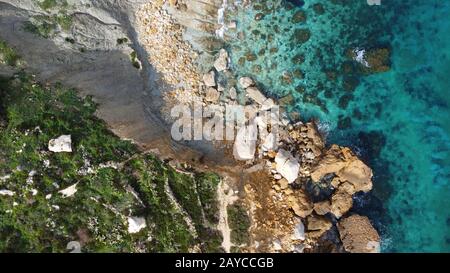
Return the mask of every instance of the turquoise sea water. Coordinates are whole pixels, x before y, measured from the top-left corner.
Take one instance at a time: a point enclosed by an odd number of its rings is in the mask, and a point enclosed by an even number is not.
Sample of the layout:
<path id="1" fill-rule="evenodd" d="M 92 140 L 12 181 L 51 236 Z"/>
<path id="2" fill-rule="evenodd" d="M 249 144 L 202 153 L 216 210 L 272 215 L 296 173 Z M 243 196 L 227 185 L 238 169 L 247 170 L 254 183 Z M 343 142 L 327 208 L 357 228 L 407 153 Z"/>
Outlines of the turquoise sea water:
<path id="1" fill-rule="evenodd" d="M 383 252 L 450 252 L 450 17 L 450 0 L 381 0 L 381 6 L 369 6 L 365 0 L 329 0 L 274 1 L 259 1 L 248 9 L 242 9 L 232 16 L 238 20 L 238 33 L 228 38 L 234 70 L 238 76 L 250 75 L 256 79 L 267 94 L 279 98 L 285 98 L 288 110 L 300 112 L 302 119 L 316 118 L 320 120 L 321 128 L 328 133 L 327 142 L 350 146 L 375 170 L 373 194 L 357 196 L 355 200 L 355 211 L 369 216 L 383 237 Z M 346 56 L 347 50 L 358 48 L 370 49 L 380 47 L 389 48 L 391 53 L 391 70 L 385 73 L 366 75 L 356 72 L 357 64 Z M 308 40 L 306 28 L 311 32 Z M 304 11 L 305 23 L 302 15 L 299 11 Z M 293 19 L 296 14 L 297 22 Z"/>

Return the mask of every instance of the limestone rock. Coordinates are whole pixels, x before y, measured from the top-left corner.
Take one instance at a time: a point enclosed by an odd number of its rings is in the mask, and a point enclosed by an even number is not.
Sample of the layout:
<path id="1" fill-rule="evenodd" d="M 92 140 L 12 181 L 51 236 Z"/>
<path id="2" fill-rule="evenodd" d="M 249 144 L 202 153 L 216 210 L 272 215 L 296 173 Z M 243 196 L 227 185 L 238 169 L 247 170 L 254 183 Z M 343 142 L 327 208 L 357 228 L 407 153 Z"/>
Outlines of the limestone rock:
<path id="1" fill-rule="evenodd" d="M 265 151 L 274 151 L 276 150 L 278 145 L 277 144 L 277 138 L 275 134 L 273 133 L 269 133 L 265 138 L 263 143 L 261 147 L 262 150 Z"/>
<path id="2" fill-rule="evenodd" d="M 319 202 L 314 204 L 314 211 L 319 215 L 324 215 L 330 212 L 331 210 L 331 206 L 330 201 L 326 200 L 325 201 Z"/>
<path id="3" fill-rule="evenodd" d="M 216 85 L 215 76 L 215 72 L 213 71 L 208 72 L 210 73 L 204 74 L 203 79 L 204 84 L 208 87 L 215 87 Z"/>
<path id="4" fill-rule="evenodd" d="M 250 87 L 246 89 L 246 93 L 247 97 L 248 97 L 260 105 L 263 105 L 266 101 L 267 99 L 258 88 L 254 87 Z"/>
<path id="5" fill-rule="evenodd" d="M 246 160 L 250 160 L 254 159 L 255 154 L 256 150 L 257 130 L 257 126 L 255 122 L 251 122 L 248 126 L 243 126 L 239 129 L 234 143 L 233 152 L 235 159 L 244 161 Z"/>
<path id="6" fill-rule="evenodd" d="M 50 151 L 58 153 L 61 152 L 72 152 L 71 141 L 71 136 L 69 135 L 61 135 L 61 136 L 55 139 L 52 139 L 49 141 L 48 148 Z"/>
<path id="7" fill-rule="evenodd" d="M 313 204 L 305 193 L 301 190 L 298 190 L 293 193 L 295 194 L 288 197 L 288 202 L 291 208 L 297 216 L 302 217 L 300 218 L 305 218 L 313 212 Z"/>
<path id="8" fill-rule="evenodd" d="M 214 88 L 211 87 L 207 89 L 206 94 L 206 98 L 205 96 L 206 101 L 214 103 L 217 103 L 219 100 L 220 96 L 220 92 Z"/>
<path id="9" fill-rule="evenodd" d="M 227 51 L 225 49 L 221 49 L 219 53 L 219 56 L 214 63 L 214 66 L 217 71 L 220 72 L 224 71 L 228 69 L 228 60 L 229 56 Z"/>
<path id="10" fill-rule="evenodd" d="M 228 94 L 230 99 L 232 100 L 236 100 L 237 98 L 237 92 L 235 88 L 233 87 L 232 86 L 229 90 L 229 93 Z"/>
<path id="11" fill-rule="evenodd" d="M 331 221 L 325 217 L 321 216 L 311 215 L 307 217 L 307 226 L 308 234 L 310 237 L 317 238 L 321 236 L 330 229 L 333 225 Z"/>
<path id="12" fill-rule="evenodd" d="M 0 196 L 4 195 L 5 196 L 11 196 L 15 195 L 15 192 L 9 190 L 3 189 L 1 190 L 0 191 Z"/>
<path id="13" fill-rule="evenodd" d="M 294 230 L 294 234 L 293 232 L 292 239 L 295 240 L 305 240 L 305 228 L 303 223 L 299 218 L 299 221 L 296 226 L 295 224 Z"/>
<path id="14" fill-rule="evenodd" d="M 277 172 L 281 174 L 289 183 L 292 183 L 297 179 L 300 167 L 300 164 L 297 159 L 292 156 L 290 152 L 286 151 L 287 150 L 280 149 L 275 158 L 276 168 Z"/>
<path id="15" fill-rule="evenodd" d="M 58 192 L 63 195 L 63 198 L 71 197 L 72 196 L 77 192 L 77 188 L 76 187 L 78 183 L 76 183 L 68 187 L 67 188 L 60 191 Z"/>
<path id="16" fill-rule="evenodd" d="M 337 226 L 340 236 L 342 242 L 346 251 L 354 253 L 376 253 L 380 252 L 380 238 L 377 231 L 373 227 L 367 217 L 358 215 L 353 215 L 346 218 L 340 220 Z"/>
<path id="17" fill-rule="evenodd" d="M 242 77 L 239 79 L 239 83 L 242 88 L 247 89 L 249 87 L 253 86 L 255 84 L 253 80 L 251 78 L 247 77 Z"/>
<path id="18" fill-rule="evenodd" d="M 130 234 L 137 233 L 141 230 L 146 227 L 146 223 L 145 218 L 141 217 L 128 217 L 128 231 Z"/>
<path id="19" fill-rule="evenodd" d="M 340 181 L 343 182 L 347 181 L 354 186 L 354 192 L 350 194 L 361 191 L 366 192 L 372 190 L 372 182 L 371 180 L 373 175 L 372 170 L 353 154 L 350 149 L 340 147 L 334 144 L 326 153 L 320 162 L 313 170 L 311 174 L 312 181 L 318 182 L 324 176 L 330 173 L 334 173 L 338 176 Z"/>

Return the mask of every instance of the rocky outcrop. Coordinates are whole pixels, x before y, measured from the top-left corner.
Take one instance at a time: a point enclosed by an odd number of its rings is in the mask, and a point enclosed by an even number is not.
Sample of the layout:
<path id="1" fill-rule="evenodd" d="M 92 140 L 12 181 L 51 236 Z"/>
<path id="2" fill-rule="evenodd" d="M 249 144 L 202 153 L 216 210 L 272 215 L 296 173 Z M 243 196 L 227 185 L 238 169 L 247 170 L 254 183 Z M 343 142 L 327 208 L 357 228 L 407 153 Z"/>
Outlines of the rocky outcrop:
<path id="1" fill-rule="evenodd" d="M 346 218 L 341 219 L 337 225 L 342 242 L 346 251 L 354 253 L 376 253 L 380 252 L 380 238 L 377 232 L 373 227 L 367 217 L 358 215 L 353 215 Z"/>
<path id="2" fill-rule="evenodd" d="M 329 174 L 335 174 L 330 186 L 334 188 L 335 190 L 331 200 L 331 211 L 337 218 L 341 217 L 351 209 L 352 205 L 352 195 L 358 192 L 369 192 L 372 188 L 372 178 L 373 174 L 371 169 L 361 161 L 358 157 L 354 155 L 350 149 L 333 145 L 324 155 L 316 167 L 312 170 L 311 177 L 313 183 L 319 183 L 323 177 Z"/>

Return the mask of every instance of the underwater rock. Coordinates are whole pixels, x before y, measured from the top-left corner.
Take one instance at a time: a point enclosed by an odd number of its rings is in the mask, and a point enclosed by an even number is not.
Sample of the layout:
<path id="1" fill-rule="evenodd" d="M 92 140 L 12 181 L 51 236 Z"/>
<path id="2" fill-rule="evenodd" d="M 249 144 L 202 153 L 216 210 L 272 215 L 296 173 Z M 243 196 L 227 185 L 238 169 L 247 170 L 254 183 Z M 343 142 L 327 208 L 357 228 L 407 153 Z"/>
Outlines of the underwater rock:
<path id="1" fill-rule="evenodd" d="M 371 74 L 378 73 L 382 73 L 390 70 L 390 62 L 391 50 L 387 47 L 379 47 L 381 48 L 362 49 L 358 48 L 354 49 L 349 49 L 346 55 L 361 65 L 362 72 Z"/>
<path id="2" fill-rule="evenodd" d="M 300 165 L 297 159 L 293 157 L 291 153 L 285 150 L 281 149 L 282 150 L 279 150 L 275 159 L 276 167 L 277 172 L 283 176 L 289 183 L 292 183 L 297 179 L 300 167 Z"/>
<path id="3" fill-rule="evenodd" d="M 133 217 L 128 217 L 128 232 L 131 234 L 137 233 L 141 230 L 146 227 L 146 223 L 145 218 L 141 217 L 135 217 L 131 216 Z"/>
<path id="4" fill-rule="evenodd" d="M 61 136 L 55 139 L 51 139 L 48 144 L 48 149 L 53 152 L 57 153 L 64 152 L 72 152 L 71 141 L 71 135 L 61 135 Z"/>
<path id="5" fill-rule="evenodd" d="M 217 71 L 220 72 L 224 71 L 228 69 L 228 63 L 229 55 L 227 51 L 225 49 L 221 49 L 219 53 L 219 56 L 214 63 L 214 66 Z"/>
<path id="6" fill-rule="evenodd" d="M 215 87 L 216 85 L 215 77 L 215 73 L 213 70 L 203 76 L 203 80 L 204 84 L 208 87 Z"/>
<path id="7" fill-rule="evenodd" d="M 305 43 L 310 39 L 311 35 L 311 33 L 309 29 L 296 29 L 294 35 L 294 40 L 301 44 Z"/>
<path id="8" fill-rule="evenodd" d="M 293 15 L 292 22 L 295 23 L 301 23 L 306 22 L 307 17 L 305 12 L 301 10 L 299 11 L 298 11 Z"/>
<path id="9" fill-rule="evenodd" d="M 340 237 L 344 246 L 345 250 L 352 253 L 376 253 L 380 252 L 380 238 L 377 231 L 373 227 L 367 217 L 358 215 L 356 214 L 340 220 L 337 226 L 339 231 Z"/>
<path id="10" fill-rule="evenodd" d="M 316 14 L 319 15 L 323 15 L 325 12 L 323 5 L 319 3 L 317 3 L 313 5 L 313 9 Z"/>
<path id="11" fill-rule="evenodd" d="M 232 87 L 229 90 L 228 95 L 231 100 L 236 100 L 237 96 L 237 93 L 236 88 Z"/>

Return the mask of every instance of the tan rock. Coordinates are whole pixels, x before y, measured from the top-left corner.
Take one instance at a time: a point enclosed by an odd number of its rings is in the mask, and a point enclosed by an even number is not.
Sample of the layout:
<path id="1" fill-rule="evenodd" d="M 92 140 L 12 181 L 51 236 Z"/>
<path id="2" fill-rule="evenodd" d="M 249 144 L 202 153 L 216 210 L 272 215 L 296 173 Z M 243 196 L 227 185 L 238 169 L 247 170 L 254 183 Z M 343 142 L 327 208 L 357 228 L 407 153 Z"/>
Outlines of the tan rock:
<path id="1" fill-rule="evenodd" d="M 214 103 L 217 103 L 219 100 L 220 96 L 220 92 L 218 91 L 214 88 L 211 87 L 207 89 L 206 94 L 206 98 L 205 96 L 206 101 Z"/>
<path id="2" fill-rule="evenodd" d="M 350 149 L 340 147 L 334 144 L 326 153 L 320 162 L 313 170 L 311 174 L 312 179 L 317 182 L 325 175 L 331 173 L 335 173 L 342 182 L 346 181 L 350 183 L 354 186 L 354 191 L 352 194 L 360 191 L 369 192 L 372 188 L 372 182 L 371 180 L 373 175 L 372 170 L 353 154 Z"/>
<path id="3" fill-rule="evenodd" d="M 319 202 L 314 204 L 314 211 L 319 215 L 324 215 L 330 212 L 331 210 L 331 206 L 330 201 L 326 200 L 325 201 Z"/>
<path id="4" fill-rule="evenodd" d="M 331 213 L 335 215 L 338 219 L 339 218 L 341 217 L 351 209 L 353 204 L 352 195 L 343 190 L 339 189 L 333 194 L 331 201 Z"/>
<path id="5" fill-rule="evenodd" d="M 340 220 L 337 226 L 338 228 L 341 240 L 346 251 L 354 253 L 376 253 L 380 252 L 380 238 L 377 231 L 373 227 L 367 217 L 358 215 L 353 215 L 346 218 Z"/>
<path id="6" fill-rule="evenodd" d="M 204 84 L 208 87 L 215 87 L 216 85 L 215 77 L 215 73 L 214 71 L 210 71 L 209 73 L 203 75 L 203 80 Z"/>
<path id="7" fill-rule="evenodd" d="M 302 218 L 305 218 L 313 212 L 313 204 L 308 197 L 303 191 L 299 190 L 294 192 L 294 194 L 288 197 L 288 201 L 292 209 L 296 215 Z"/>
<path id="8" fill-rule="evenodd" d="M 309 237 L 316 238 L 320 237 L 321 236 L 330 229 L 333 225 L 331 221 L 325 217 L 321 216 L 311 215 L 307 217 L 307 228 Z"/>

